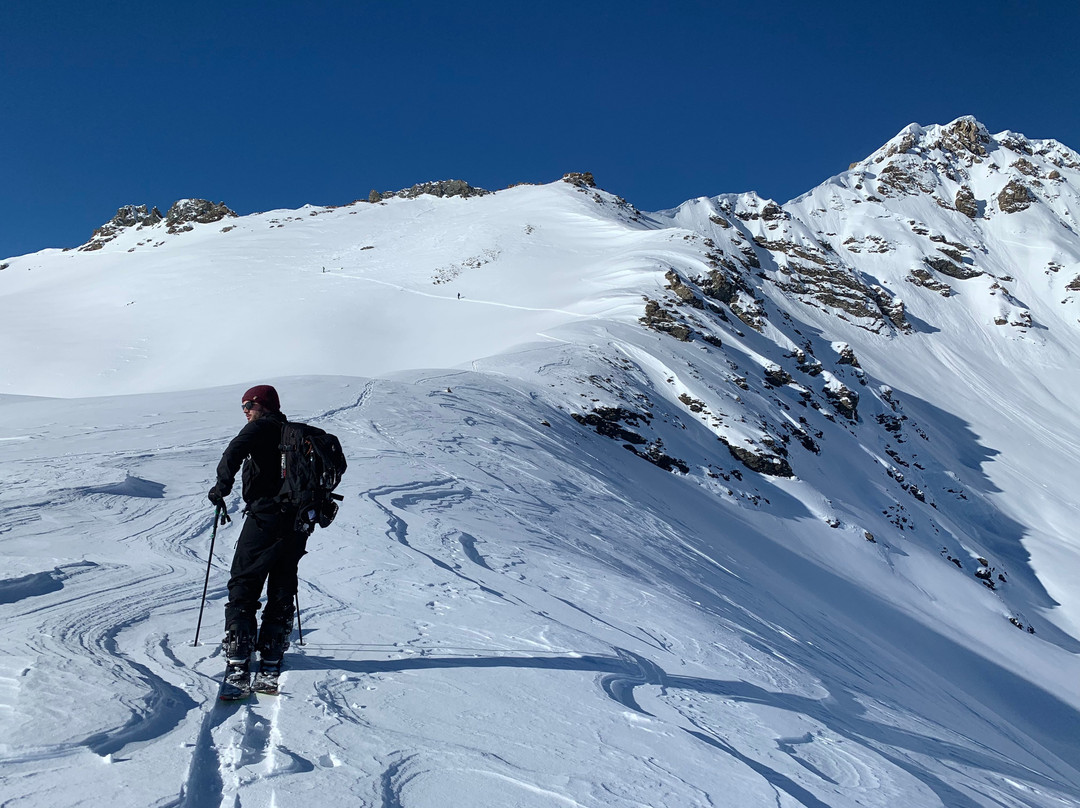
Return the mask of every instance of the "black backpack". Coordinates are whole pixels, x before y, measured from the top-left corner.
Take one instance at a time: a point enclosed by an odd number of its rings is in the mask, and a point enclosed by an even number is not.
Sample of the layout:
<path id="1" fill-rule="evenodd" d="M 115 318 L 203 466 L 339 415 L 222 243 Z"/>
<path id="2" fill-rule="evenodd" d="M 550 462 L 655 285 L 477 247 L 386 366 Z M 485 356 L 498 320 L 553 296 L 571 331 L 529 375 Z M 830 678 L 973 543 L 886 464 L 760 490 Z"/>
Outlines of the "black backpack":
<path id="1" fill-rule="evenodd" d="M 283 426 L 280 448 L 282 485 L 277 499 L 284 506 L 297 508 L 295 528 L 310 535 L 316 525 L 325 528 L 331 524 L 338 512 L 337 502 L 344 500 L 343 496 L 333 493 L 348 465 L 338 439 L 320 428 L 301 423 L 286 422 Z"/>

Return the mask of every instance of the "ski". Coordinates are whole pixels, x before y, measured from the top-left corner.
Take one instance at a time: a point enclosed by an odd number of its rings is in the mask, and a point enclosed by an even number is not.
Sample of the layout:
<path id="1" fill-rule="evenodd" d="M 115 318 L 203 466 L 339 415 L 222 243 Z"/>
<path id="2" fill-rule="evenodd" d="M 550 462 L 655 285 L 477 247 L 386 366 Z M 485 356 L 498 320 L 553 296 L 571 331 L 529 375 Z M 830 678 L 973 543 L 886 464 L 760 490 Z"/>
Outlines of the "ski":
<path id="1" fill-rule="evenodd" d="M 273 663 L 268 663 L 264 661 L 260 665 L 260 669 L 255 675 L 251 687 L 254 692 L 263 695 L 278 695 L 279 691 L 279 679 L 281 671 L 281 662 Z"/>
<path id="2" fill-rule="evenodd" d="M 229 664 L 219 692 L 219 699 L 223 701 L 235 701 L 244 699 L 251 695 L 252 691 L 251 676 L 247 664 Z"/>

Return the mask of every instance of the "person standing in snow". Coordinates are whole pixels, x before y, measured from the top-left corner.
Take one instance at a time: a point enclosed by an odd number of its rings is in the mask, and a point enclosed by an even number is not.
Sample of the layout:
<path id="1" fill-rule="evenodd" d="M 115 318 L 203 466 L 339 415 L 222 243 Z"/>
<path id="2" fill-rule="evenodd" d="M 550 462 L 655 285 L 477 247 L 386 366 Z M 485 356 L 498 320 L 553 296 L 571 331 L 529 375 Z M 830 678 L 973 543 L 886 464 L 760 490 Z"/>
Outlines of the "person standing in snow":
<path id="1" fill-rule="evenodd" d="M 228 586 L 229 599 L 225 609 L 225 635 L 223 646 L 230 667 L 237 666 L 246 672 L 251 653 L 259 651 L 261 670 L 279 667 L 293 627 L 298 563 L 306 551 L 307 533 L 296 530 L 296 509 L 276 500 L 281 487 L 281 453 L 282 429 L 288 419 L 281 413 L 278 392 L 271 385 L 257 385 L 243 394 L 242 407 L 247 423 L 225 449 L 216 471 L 217 481 L 207 495 L 212 504 L 224 510 L 237 473 L 242 468 L 242 495 L 245 502 L 245 521 L 235 549 Z M 258 632 L 256 618 L 264 585 L 266 589 L 266 602 Z"/>

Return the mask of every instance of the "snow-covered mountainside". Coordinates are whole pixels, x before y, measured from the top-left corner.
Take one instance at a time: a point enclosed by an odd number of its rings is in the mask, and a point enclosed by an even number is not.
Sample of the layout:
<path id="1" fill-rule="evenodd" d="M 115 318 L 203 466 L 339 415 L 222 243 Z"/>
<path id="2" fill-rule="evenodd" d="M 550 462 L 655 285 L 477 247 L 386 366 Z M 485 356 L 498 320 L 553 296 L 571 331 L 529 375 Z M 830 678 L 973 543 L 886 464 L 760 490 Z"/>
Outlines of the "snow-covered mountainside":
<path id="1" fill-rule="evenodd" d="M 0 790 L 7 806 L 97 805 L 105 794 L 122 806 L 296 805 L 319 799 L 378 806 L 1036 806 L 1080 805 L 1080 542 L 1075 538 L 1080 330 L 1080 157 L 1069 148 L 960 119 L 947 126 L 909 127 L 868 158 L 784 206 L 749 193 L 691 200 L 674 210 L 646 214 L 581 175 L 487 194 L 452 181 L 345 205 L 237 217 L 223 205 L 184 199 L 166 212 L 129 205 L 80 248 L 0 260 L 0 544 L 7 568 L 0 579 Z M 290 650 L 283 695 L 230 707 L 214 704 L 227 566 L 240 519 L 218 531 L 200 645 L 192 645 L 213 521 L 205 495 L 222 448 L 243 422 L 237 404 L 246 385 L 276 384 L 287 413 L 339 434 L 351 462 L 339 520 L 314 536 L 300 570 L 304 645 Z"/>

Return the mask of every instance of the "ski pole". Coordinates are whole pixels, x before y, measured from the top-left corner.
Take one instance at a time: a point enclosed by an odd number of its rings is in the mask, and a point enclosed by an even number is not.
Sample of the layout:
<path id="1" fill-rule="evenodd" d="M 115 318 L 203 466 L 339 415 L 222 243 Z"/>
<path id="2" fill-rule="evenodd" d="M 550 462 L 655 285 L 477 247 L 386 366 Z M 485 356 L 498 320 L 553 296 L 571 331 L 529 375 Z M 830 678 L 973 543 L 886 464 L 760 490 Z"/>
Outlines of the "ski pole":
<path id="1" fill-rule="evenodd" d="M 228 517 L 222 514 L 222 506 L 218 505 L 215 509 L 214 520 L 207 568 L 199 615 L 195 637 L 193 645 L 197 647 L 205 603 L 209 578 L 213 555 L 217 529 L 219 521 L 223 524 Z"/>
<path id="2" fill-rule="evenodd" d="M 304 645 L 302 631 L 302 627 L 300 619 L 300 613 L 298 597 L 298 591 L 295 596 L 297 628 L 298 632 L 298 645 L 302 646 Z"/>

